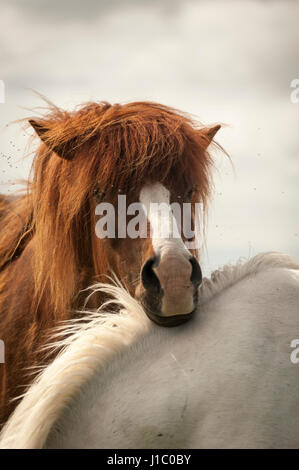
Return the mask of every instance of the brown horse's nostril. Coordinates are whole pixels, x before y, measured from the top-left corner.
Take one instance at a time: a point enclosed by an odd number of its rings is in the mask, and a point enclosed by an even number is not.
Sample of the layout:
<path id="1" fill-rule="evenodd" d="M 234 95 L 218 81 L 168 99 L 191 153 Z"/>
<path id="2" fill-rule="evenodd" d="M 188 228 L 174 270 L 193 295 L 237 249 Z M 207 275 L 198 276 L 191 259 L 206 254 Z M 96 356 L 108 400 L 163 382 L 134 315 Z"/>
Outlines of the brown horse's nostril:
<path id="1" fill-rule="evenodd" d="M 153 269 L 153 266 L 157 258 L 153 257 L 147 260 L 144 264 L 141 271 L 141 280 L 143 285 L 145 289 L 149 290 L 153 290 L 158 293 L 161 292 L 161 287 L 160 282 Z"/>
<path id="2" fill-rule="evenodd" d="M 192 271 L 190 279 L 193 284 L 195 287 L 196 288 L 199 286 L 202 280 L 202 272 L 200 266 L 198 262 L 194 256 L 193 255 L 190 259 L 190 262 L 192 266 Z"/>

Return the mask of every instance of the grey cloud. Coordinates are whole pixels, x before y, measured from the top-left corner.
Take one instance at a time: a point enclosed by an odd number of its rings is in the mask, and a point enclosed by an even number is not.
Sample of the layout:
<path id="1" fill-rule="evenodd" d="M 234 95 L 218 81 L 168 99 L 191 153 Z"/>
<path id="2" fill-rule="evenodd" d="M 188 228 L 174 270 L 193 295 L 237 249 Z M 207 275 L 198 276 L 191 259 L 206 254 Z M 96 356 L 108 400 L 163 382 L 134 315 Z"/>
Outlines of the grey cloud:
<path id="1" fill-rule="evenodd" d="M 37 0 L 26 0 L 26 3 L 22 0 L 11 0 L 10 4 L 14 5 L 26 15 L 33 15 L 37 17 L 41 17 L 61 22 L 75 19 L 79 19 L 83 21 L 89 20 L 105 14 L 108 11 L 112 11 L 124 6 L 131 7 L 139 6 L 143 4 L 149 4 L 149 0 L 64 0 L 53 0 L 49 1 Z M 159 5 L 162 13 L 164 11 L 168 13 L 176 9 L 176 7 L 182 2 L 179 0 L 150 0 L 151 6 Z"/>

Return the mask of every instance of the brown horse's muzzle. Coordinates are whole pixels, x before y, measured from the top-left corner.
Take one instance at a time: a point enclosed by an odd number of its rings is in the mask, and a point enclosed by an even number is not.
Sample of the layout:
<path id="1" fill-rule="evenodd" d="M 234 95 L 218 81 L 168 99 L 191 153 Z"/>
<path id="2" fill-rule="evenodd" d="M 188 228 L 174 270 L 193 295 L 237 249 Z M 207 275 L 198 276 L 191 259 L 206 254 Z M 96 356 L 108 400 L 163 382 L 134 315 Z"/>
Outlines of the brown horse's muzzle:
<path id="1" fill-rule="evenodd" d="M 144 264 L 141 271 L 141 284 L 136 291 L 136 295 L 140 300 L 149 318 L 159 325 L 164 326 L 177 326 L 189 320 L 193 316 L 197 303 L 197 298 L 198 288 L 202 279 L 201 269 L 196 259 L 192 255 L 188 256 L 179 256 L 175 253 L 170 254 L 163 256 L 156 256 L 148 259 Z"/>

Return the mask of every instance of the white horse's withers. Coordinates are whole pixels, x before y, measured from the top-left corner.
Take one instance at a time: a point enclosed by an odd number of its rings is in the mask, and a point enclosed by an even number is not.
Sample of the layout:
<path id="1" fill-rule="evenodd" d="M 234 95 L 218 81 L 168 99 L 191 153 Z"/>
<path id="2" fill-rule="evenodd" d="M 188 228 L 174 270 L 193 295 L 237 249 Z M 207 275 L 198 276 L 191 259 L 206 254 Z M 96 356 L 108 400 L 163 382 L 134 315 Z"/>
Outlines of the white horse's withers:
<path id="1" fill-rule="evenodd" d="M 200 305 L 197 316 L 188 323 L 172 329 L 161 328 L 151 323 L 136 300 L 120 287 L 105 287 L 123 308 L 119 315 L 108 315 L 105 320 L 100 315 L 92 314 L 85 321 L 68 324 L 69 338 L 63 341 L 64 351 L 43 371 L 30 388 L 3 429 L 0 444 L 1 448 L 209 448 L 299 448 L 299 363 L 291 359 L 291 342 L 299 336 L 299 265 L 284 254 L 260 254 L 247 262 L 215 272 L 209 280 L 205 279 L 200 290 Z"/>

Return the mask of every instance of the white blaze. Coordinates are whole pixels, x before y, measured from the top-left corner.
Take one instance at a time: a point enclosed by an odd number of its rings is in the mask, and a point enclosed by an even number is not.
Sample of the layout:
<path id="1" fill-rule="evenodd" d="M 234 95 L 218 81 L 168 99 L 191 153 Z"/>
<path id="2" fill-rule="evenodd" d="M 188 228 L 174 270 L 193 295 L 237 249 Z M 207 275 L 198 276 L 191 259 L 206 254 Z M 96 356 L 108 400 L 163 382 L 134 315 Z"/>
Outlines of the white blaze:
<path id="1" fill-rule="evenodd" d="M 156 255 L 164 256 L 167 252 L 175 250 L 176 254 L 181 254 L 189 259 L 191 255 L 189 251 L 184 244 L 177 226 L 176 220 L 172 211 L 170 203 L 170 192 L 160 183 L 154 183 L 143 188 L 140 193 L 140 202 L 144 205 L 151 228 L 152 245 Z"/>
<path id="2" fill-rule="evenodd" d="M 170 193 L 160 182 L 145 186 L 141 191 L 140 196 L 140 201 L 146 209 L 147 216 L 151 226 L 151 236 L 154 253 L 159 257 L 159 262 L 157 266 L 153 268 L 157 273 L 164 292 L 162 299 L 161 312 L 162 316 L 170 316 L 187 314 L 194 310 L 194 303 L 193 298 L 194 288 L 191 281 L 191 275 L 192 269 L 190 261 L 191 254 L 184 244 L 177 226 L 176 220 L 170 204 Z"/>

